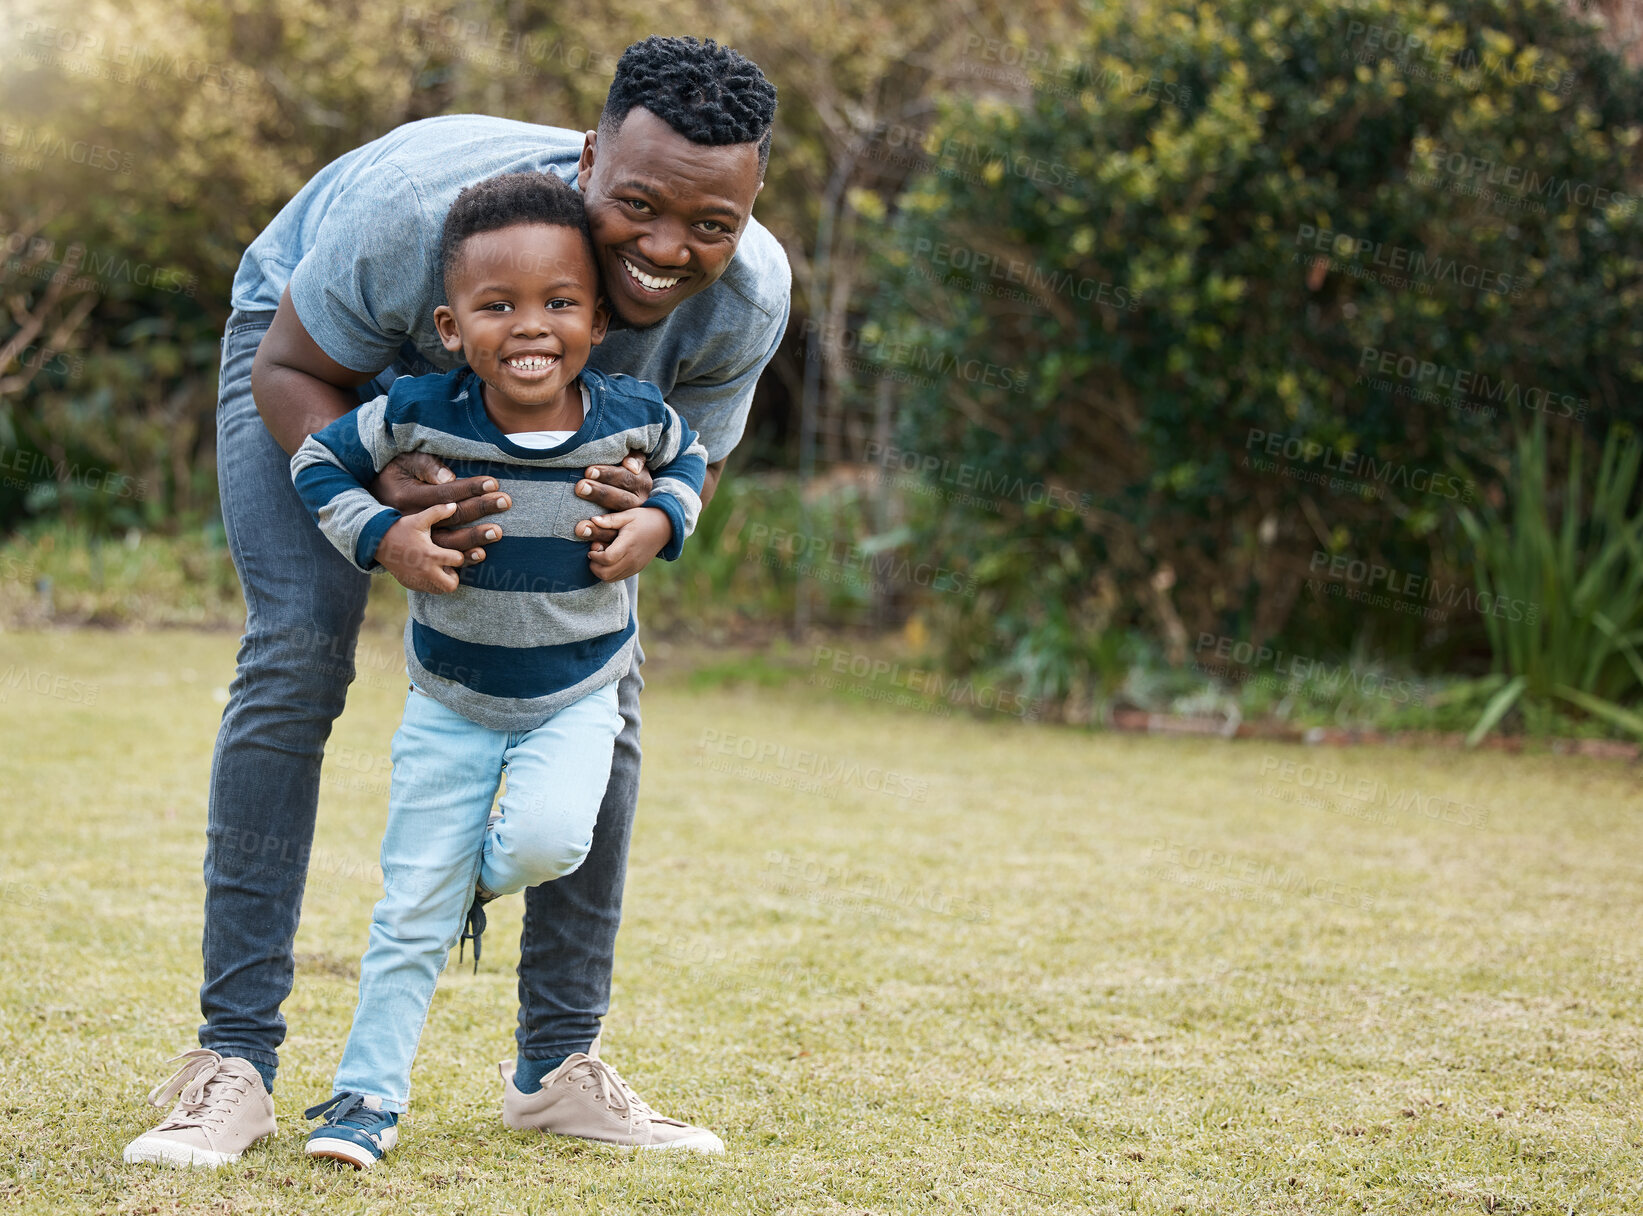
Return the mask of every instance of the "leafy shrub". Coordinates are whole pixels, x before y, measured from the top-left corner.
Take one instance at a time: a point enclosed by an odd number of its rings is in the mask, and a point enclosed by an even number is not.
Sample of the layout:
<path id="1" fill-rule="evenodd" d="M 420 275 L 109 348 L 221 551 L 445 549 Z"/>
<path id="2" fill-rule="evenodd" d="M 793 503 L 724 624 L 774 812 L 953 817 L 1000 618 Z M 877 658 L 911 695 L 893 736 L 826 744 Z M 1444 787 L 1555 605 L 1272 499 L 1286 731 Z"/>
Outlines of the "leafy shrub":
<path id="1" fill-rule="evenodd" d="M 1564 486 L 1550 484 L 1546 430 L 1542 423 L 1520 437 L 1511 473 L 1511 510 L 1502 511 L 1486 503 L 1460 516 L 1476 550 L 1478 585 L 1499 603 L 1523 607 L 1484 618 L 1498 668 L 1491 682 L 1499 686 L 1471 734 L 1474 743 L 1523 697 L 1543 702 L 1554 696 L 1643 737 L 1643 718 L 1623 708 L 1643 687 L 1643 508 L 1635 503 L 1643 444 L 1630 429 L 1611 429 L 1587 501 L 1582 444 L 1576 438 Z"/>
<path id="2" fill-rule="evenodd" d="M 1538 411 L 1568 431 L 1640 416 L 1643 230 L 1628 173 L 1643 121 L 1643 90 L 1586 26 L 1540 0 L 1483 0 L 1465 5 L 1231 1 L 1217 7 L 1170 0 L 1155 4 L 1090 6 L 1073 78 L 1064 72 L 1021 103 L 998 97 L 952 100 L 925 145 L 929 162 L 876 236 L 880 287 L 864 307 L 860 352 L 903 377 L 899 443 L 1064 492 L 1038 505 L 1004 495 L 927 518 L 919 539 L 935 560 L 976 570 L 981 594 L 938 605 L 939 630 L 960 666 L 1003 665 L 1046 690 L 1102 682 L 1101 632 L 1139 627 L 1183 662 L 1202 633 L 1339 655 L 1359 644 L 1406 657 L 1438 643 L 1459 655 L 1484 627 L 1474 616 L 1461 631 L 1308 595 L 1306 582 L 1317 555 L 1349 554 L 1420 574 L 1451 574 L 1463 541 L 1456 514 L 1477 488 L 1448 474 L 1450 461 L 1498 462 L 1516 425 Z"/>

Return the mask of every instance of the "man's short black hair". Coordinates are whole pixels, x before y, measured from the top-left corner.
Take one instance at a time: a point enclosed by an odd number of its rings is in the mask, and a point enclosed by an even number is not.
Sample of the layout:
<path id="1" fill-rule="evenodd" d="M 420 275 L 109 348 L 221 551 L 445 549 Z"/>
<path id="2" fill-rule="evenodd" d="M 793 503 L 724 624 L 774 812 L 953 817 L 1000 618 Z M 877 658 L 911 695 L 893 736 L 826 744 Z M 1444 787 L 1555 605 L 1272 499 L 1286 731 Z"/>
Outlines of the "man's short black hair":
<path id="1" fill-rule="evenodd" d="M 528 171 L 497 175 L 462 189 L 448 212 L 441 232 L 440 271 L 449 297 L 451 275 L 460 262 L 461 245 L 472 236 L 522 223 L 538 223 L 568 227 L 581 231 L 597 268 L 597 260 L 580 193 L 552 174 Z"/>
<path id="2" fill-rule="evenodd" d="M 715 146 L 757 142 L 761 181 L 768 161 L 777 91 L 755 64 L 731 48 L 693 38 L 653 36 L 629 46 L 619 60 L 599 122 L 600 135 L 614 134 L 632 107 L 641 105 L 693 143 Z"/>

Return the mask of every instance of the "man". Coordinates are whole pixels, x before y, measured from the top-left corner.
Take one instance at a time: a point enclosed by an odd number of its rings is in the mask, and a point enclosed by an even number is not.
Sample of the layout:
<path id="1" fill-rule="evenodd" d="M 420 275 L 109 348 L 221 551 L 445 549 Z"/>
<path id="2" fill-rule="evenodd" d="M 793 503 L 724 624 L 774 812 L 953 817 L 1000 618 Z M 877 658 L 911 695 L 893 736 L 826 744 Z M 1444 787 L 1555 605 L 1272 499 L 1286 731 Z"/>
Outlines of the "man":
<path id="1" fill-rule="evenodd" d="M 275 1129 L 270 1095 L 286 1026 L 278 1009 L 294 981 L 293 945 L 313 834 L 321 759 L 333 720 L 342 711 L 369 582 L 325 541 L 291 486 L 288 457 L 306 437 L 404 375 L 453 368 L 433 323 L 443 301 L 437 250 L 444 215 L 461 187 L 502 172 L 554 172 L 580 188 L 611 306 L 618 320 L 588 365 L 652 380 L 701 437 L 710 461 L 701 498 L 707 503 L 746 421 L 754 386 L 786 329 L 791 276 L 778 242 L 750 216 L 767 164 L 776 93 L 756 66 L 730 49 L 686 38 L 648 38 L 621 56 L 596 132 L 575 132 L 478 116 L 450 116 L 409 124 L 340 158 L 310 181 L 244 254 L 224 340 L 218 419 L 218 468 L 225 529 L 247 603 L 247 624 L 213 760 L 207 849 L 201 1046 L 149 1100 L 176 1106 L 162 1123 L 127 1146 L 125 1160 L 220 1166 Z M 638 699 L 642 650 L 618 688 L 623 724 L 591 851 L 577 873 L 528 891 L 521 948 L 518 1059 L 503 1096 L 507 1124 L 639 1147 L 722 1150 L 717 1136 L 652 1112 L 596 1052 L 609 986 L 640 763 Z M 429 457 L 403 456 L 387 469 L 372 492 L 406 515 L 449 501 L 460 505 L 436 540 L 476 563 L 506 529 L 507 499 L 489 477 L 458 479 Z M 597 514 L 638 507 L 651 485 L 641 460 L 589 469 L 577 489 L 592 517 L 575 530 L 592 543 L 614 539 Z"/>

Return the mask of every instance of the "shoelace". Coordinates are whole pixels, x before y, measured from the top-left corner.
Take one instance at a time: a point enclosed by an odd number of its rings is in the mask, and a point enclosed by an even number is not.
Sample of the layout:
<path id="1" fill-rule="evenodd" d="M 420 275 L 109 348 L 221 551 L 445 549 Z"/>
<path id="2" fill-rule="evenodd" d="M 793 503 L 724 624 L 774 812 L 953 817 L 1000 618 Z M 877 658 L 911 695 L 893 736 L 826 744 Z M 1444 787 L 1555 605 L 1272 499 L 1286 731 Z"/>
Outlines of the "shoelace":
<path id="1" fill-rule="evenodd" d="M 475 951 L 474 973 L 476 974 L 481 955 L 481 940 L 487 926 L 487 919 L 484 909 L 484 905 L 497 897 L 481 893 L 477 889 L 466 915 L 463 930 L 459 938 L 459 964 L 463 959 L 464 945 L 471 941 Z"/>
<path id="2" fill-rule="evenodd" d="M 350 1125 L 369 1132 L 371 1122 L 384 1119 L 384 1113 L 365 1106 L 365 1094 L 346 1092 L 337 1095 L 304 1111 L 304 1119 L 324 1118 L 326 1123 L 333 1126 L 346 1123 L 357 1111 L 362 1117 L 357 1118 Z"/>
<path id="3" fill-rule="evenodd" d="M 220 1123 L 227 1117 L 226 1104 L 236 1105 L 248 1089 L 249 1079 L 236 1069 L 226 1066 L 227 1062 L 215 1052 L 208 1049 L 194 1049 L 172 1058 L 169 1062 L 186 1061 L 174 1074 L 150 1093 L 148 1099 L 151 1104 L 162 1109 L 175 1099 L 178 1106 L 157 1130 L 174 1130 Z"/>
<path id="4" fill-rule="evenodd" d="M 648 1119 L 659 1118 L 654 1110 L 635 1093 L 613 1066 L 596 1058 L 589 1057 L 575 1065 L 566 1075 L 566 1080 L 593 1078 L 597 1084 L 599 1097 L 611 1110 L 626 1111 L 633 1116 L 642 1116 Z"/>

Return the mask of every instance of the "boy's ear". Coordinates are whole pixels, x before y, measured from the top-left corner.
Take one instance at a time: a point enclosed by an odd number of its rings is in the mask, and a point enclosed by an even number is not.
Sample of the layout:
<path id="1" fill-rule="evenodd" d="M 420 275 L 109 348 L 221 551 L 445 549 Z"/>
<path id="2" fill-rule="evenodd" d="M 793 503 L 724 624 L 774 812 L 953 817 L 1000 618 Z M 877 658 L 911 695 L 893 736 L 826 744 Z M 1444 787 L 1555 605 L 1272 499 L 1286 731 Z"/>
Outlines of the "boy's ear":
<path id="1" fill-rule="evenodd" d="M 441 305 L 435 308 L 434 316 L 435 324 L 444 349 L 452 353 L 459 353 L 462 348 L 462 341 L 454 313 L 448 305 Z"/>
<path id="2" fill-rule="evenodd" d="M 591 345 L 597 345 L 601 343 L 606 334 L 611 316 L 610 304 L 607 297 L 601 296 L 595 306 L 591 330 Z"/>

